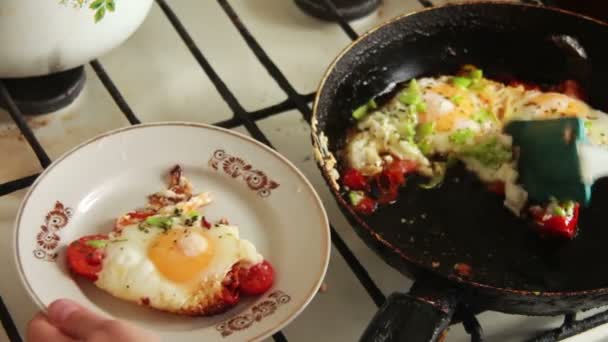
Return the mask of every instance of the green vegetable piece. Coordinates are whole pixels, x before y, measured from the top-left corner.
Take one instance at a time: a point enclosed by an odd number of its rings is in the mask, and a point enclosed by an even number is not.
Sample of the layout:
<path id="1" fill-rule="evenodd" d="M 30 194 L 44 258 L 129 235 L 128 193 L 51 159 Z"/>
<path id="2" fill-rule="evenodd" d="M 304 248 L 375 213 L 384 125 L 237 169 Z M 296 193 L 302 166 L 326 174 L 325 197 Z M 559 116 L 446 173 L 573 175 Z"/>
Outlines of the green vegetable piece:
<path id="1" fill-rule="evenodd" d="M 374 99 L 371 99 L 365 104 L 359 107 L 353 111 L 352 115 L 356 120 L 360 120 L 361 119 L 367 115 L 370 109 L 375 109 L 377 108 L 377 104 Z"/>
<path id="2" fill-rule="evenodd" d="M 561 206 L 557 205 L 553 207 L 553 214 L 561 217 L 565 217 L 566 215 L 566 211 Z"/>
<path id="3" fill-rule="evenodd" d="M 364 196 L 363 192 L 359 191 L 350 191 L 348 194 L 351 205 L 356 206 L 363 200 L 365 196 Z"/>
<path id="4" fill-rule="evenodd" d="M 366 116 L 368 111 L 367 104 L 359 107 L 354 111 L 353 110 L 352 116 L 357 120 L 359 120 Z"/>
<path id="5" fill-rule="evenodd" d="M 584 126 L 586 130 L 588 130 L 592 128 L 593 126 L 593 122 L 590 120 L 585 120 L 584 122 Z"/>
<path id="6" fill-rule="evenodd" d="M 426 103 L 422 101 L 418 103 L 417 103 L 415 108 L 417 113 L 421 112 L 425 112 L 427 108 Z"/>
<path id="7" fill-rule="evenodd" d="M 409 84 L 407 88 L 399 95 L 399 101 L 406 105 L 416 105 L 422 101 L 422 94 L 419 86 L 416 80 L 412 79 Z"/>
<path id="8" fill-rule="evenodd" d="M 461 156 L 473 158 L 477 160 L 484 165 L 490 167 L 498 167 L 504 163 L 510 161 L 512 158 L 512 151 L 508 148 L 500 143 L 496 137 L 492 137 L 489 139 L 470 146 L 466 146 L 460 153 Z"/>
<path id="9" fill-rule="evenodd" d="M 408 121 L 402 121 L 398 123 L 397 122 L 396 128 L 397 126 L 397 131 L 402 139 L 411 139 L 416 135 L 416 131 L 415 126 L 412 122 Z"/>
<path id="10" fill-rule="evenodd" d="M 449 136 L 449 140 L 453 143 L 459 145 L 465 145 L 469 140 L 473 138 L 474 134 L 474 132 L 469 128 L 463 128 L 465 129 L 460 129 L 456 131 Z"/>
<path id="11" fill-rule="evenodd" d="M 451 97 L 450 100 L 452 102 L 456 105 L 460 105 L 461 101 L 462 101 L 463 97 L 462 95 L 455 95 Z"/>
<path id="12" fill-rule="evenodd" d="M 367 104 L 369 110 L 370 109 L 376 109 L 378 107 L 377 104 L 374 99 L 370 99 Z"/>
<path id="13" fill-rule="evenodd" d="M 568 213 L 572 213 L 573 210 L 575 205 L 573 201 L 567 201 L 564 206 L 565 211 Z"/>
<path id="14" fill-rule="evenodd" d="M 425 122 L 427 123 L 422 123 L 418 125 L 417 130 L 417 136 L 420 140 L 433 134 L 435 130 L 435 122 Z"/>
<path id="15" fill-rule="evenodd" d="M 97 249 L 106 247 L 107 243 L 108 245 L 108 240 L 89 240 L 85 242 L 87 245 Z"/>
<path id="16" fill-rule="evenodd" d="M 481 124 L 489 120 L 490 120 L 494 122 L 498 122 L 498 120 L 492 111 L 488 109 L 483 109 L 478 112 L 474 114 L 473 118 L 477 123 Z"/>
<path id="17" fill-rule="evenodd" d="M 431 142 L 427 139 L 424 140 L 418 143 L 418 147 L 421 153 L 426 156 L 430 154 L 432 151 L 432 146 Z"/>
<path id="18" fill-rule="evenodd" d="M 474 80 L 479 80 L 483 78 L 483 71 L 480 69 L 473 69 L 470 74 L 470 78 Z"/>
<path id="19" fill-rule="evenodd" d="M 432 189 L 437 187 L 441 185 L 444 181 L 447 169 L 447 163 L 443 162 L 439 162 L 435 163 L 435 175 L 431 178 L 429 182 L 425 184 L 421 184 L 420 187 L 424 189 Z"/>
<path id="20" fill-rule="evenodd" d="M 472 81 L 470 78 L 462 77 L 454 77 L 452 80 L 453 84 L 461 88 L 467 88 L 471 85 Z"/>

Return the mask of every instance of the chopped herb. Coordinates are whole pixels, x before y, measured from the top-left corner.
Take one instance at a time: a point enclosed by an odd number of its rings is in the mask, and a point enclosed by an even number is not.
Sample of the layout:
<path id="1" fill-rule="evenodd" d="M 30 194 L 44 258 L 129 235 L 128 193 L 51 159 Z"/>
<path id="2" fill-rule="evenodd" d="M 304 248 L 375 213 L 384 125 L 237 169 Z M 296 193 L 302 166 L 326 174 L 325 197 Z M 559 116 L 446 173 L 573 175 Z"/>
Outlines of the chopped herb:
<path id="1" fill-rule="evenodd" d="M 151 216 L 147 218 L 145 222 L 150 225 L 164 229 L 168 229 L 171 227 L 172 223 L 172 219 L 171 217 L 161 216 Z"/>
<path id="2" fill-rule="evenodd" d="M 593 124 L 593 122 L 592 121 L 587 119 L 587 120 L 584 121 L 584 126 L 586 130 L 590 130 L 592 128 Z"/>
<path id="3" fill-rule="evenodd" d="M 86 243 L 87 245 L 92 247 L 95 248 L 103 248 L 107 246 L 108 242 L 108 240 L 88 240 Z"/>
<path id="4" fill-rule="evenodd" d="M 180 216 L 182 212 L 182 210 L 178 208 L 175 208 L 174 211 L 174 215 L 176 216 Z"/>
<path id="5" fill-rule="evenodd" d="M 130 285 L 126 285 L 127 290 L 129 287 L 130 289 Z"/>
<path id="6" fill-rule="evenodd" d="M 459 145 L 464 145 L 469 142 L 469 140 L 473 138 L 474 134 L 474 132 L 469 128 L 465 128 L 463 129 L 459 129 L 451 134 L 448 139 L 453 143 Z"/>
<path id="7" fill-rule="evenodd" d="M 187 217 L 193 220 L 196 220 L 200 215 L 200 213 L 196 211 L 192 211 L 187 214 Z"/>

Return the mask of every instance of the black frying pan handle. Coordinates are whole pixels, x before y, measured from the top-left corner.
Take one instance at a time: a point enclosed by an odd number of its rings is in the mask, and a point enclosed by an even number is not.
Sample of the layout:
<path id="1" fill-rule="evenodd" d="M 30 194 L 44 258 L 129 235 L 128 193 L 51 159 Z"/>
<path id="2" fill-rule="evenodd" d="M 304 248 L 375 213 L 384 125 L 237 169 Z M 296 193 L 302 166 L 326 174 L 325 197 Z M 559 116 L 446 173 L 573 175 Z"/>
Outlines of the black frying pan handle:
<path id="1" fill-rule="evenodd" d="M 454 313 L 460 297 L 460 290 L 452 288 L 437 288 L 434 284 L 427 287 L 417 282 L 412 288 L 409 294 L 399 293 L 394 293 L 389 296 L 386 301 L 373 318 L 361 337 L 360 342 L 432 342 L 437 341 L 449 324 Z"/>

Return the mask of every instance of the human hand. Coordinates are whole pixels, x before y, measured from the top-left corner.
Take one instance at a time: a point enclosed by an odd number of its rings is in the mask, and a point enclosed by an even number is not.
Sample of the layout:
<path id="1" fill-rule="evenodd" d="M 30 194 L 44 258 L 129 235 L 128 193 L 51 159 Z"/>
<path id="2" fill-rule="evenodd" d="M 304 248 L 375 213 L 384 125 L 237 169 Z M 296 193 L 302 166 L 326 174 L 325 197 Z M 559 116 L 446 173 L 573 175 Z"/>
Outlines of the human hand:
<path id="1" fill-rule="evenodd" d="M 157 337 L 141 329 L 123 321 L 108 319 L 101 316 L 86 309 L 73 301 L 65 299 L 60 299 L 50 304 L 48 310 L 48 314 L 38 313 L 29 323 L 27 330 L 27 342 L 42 342 L 46 341 L 63 342 L 83 341 L 88 342 L 137 342 L 160 341 Z"/>

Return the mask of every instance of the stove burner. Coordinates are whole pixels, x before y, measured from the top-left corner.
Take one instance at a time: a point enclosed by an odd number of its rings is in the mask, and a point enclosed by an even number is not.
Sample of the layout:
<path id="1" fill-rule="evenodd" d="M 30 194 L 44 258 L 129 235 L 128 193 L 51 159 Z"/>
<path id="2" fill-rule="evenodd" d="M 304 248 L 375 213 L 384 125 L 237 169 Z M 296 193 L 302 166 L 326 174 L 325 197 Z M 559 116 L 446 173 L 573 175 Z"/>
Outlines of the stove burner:
<path id="1" fill-rule="evenodd" d="M 373 12 L 380 4 L 380 0 L 331 0 L 341 16 L 348 21 L 361 18 Z M 324 0 L 295 0 L 295 3 L 306 13 L 320 19 L 330 21 L 337 21 L 334 17 L 332 13 L 327 7 Z"/>
<path id="2" fill-rule="evenodd" d="M 72 103 L 84 87 L 86 77 L 83 65 L 76 68 L 58 73 L 43 76 L 23 78 L 10 78 L 2 80 L 14 101 L 22 113 L 32 115 L 40 115 L 58 110 Z M 6 109 L 6 105 L 0 98 L 0 107 Z"/>

